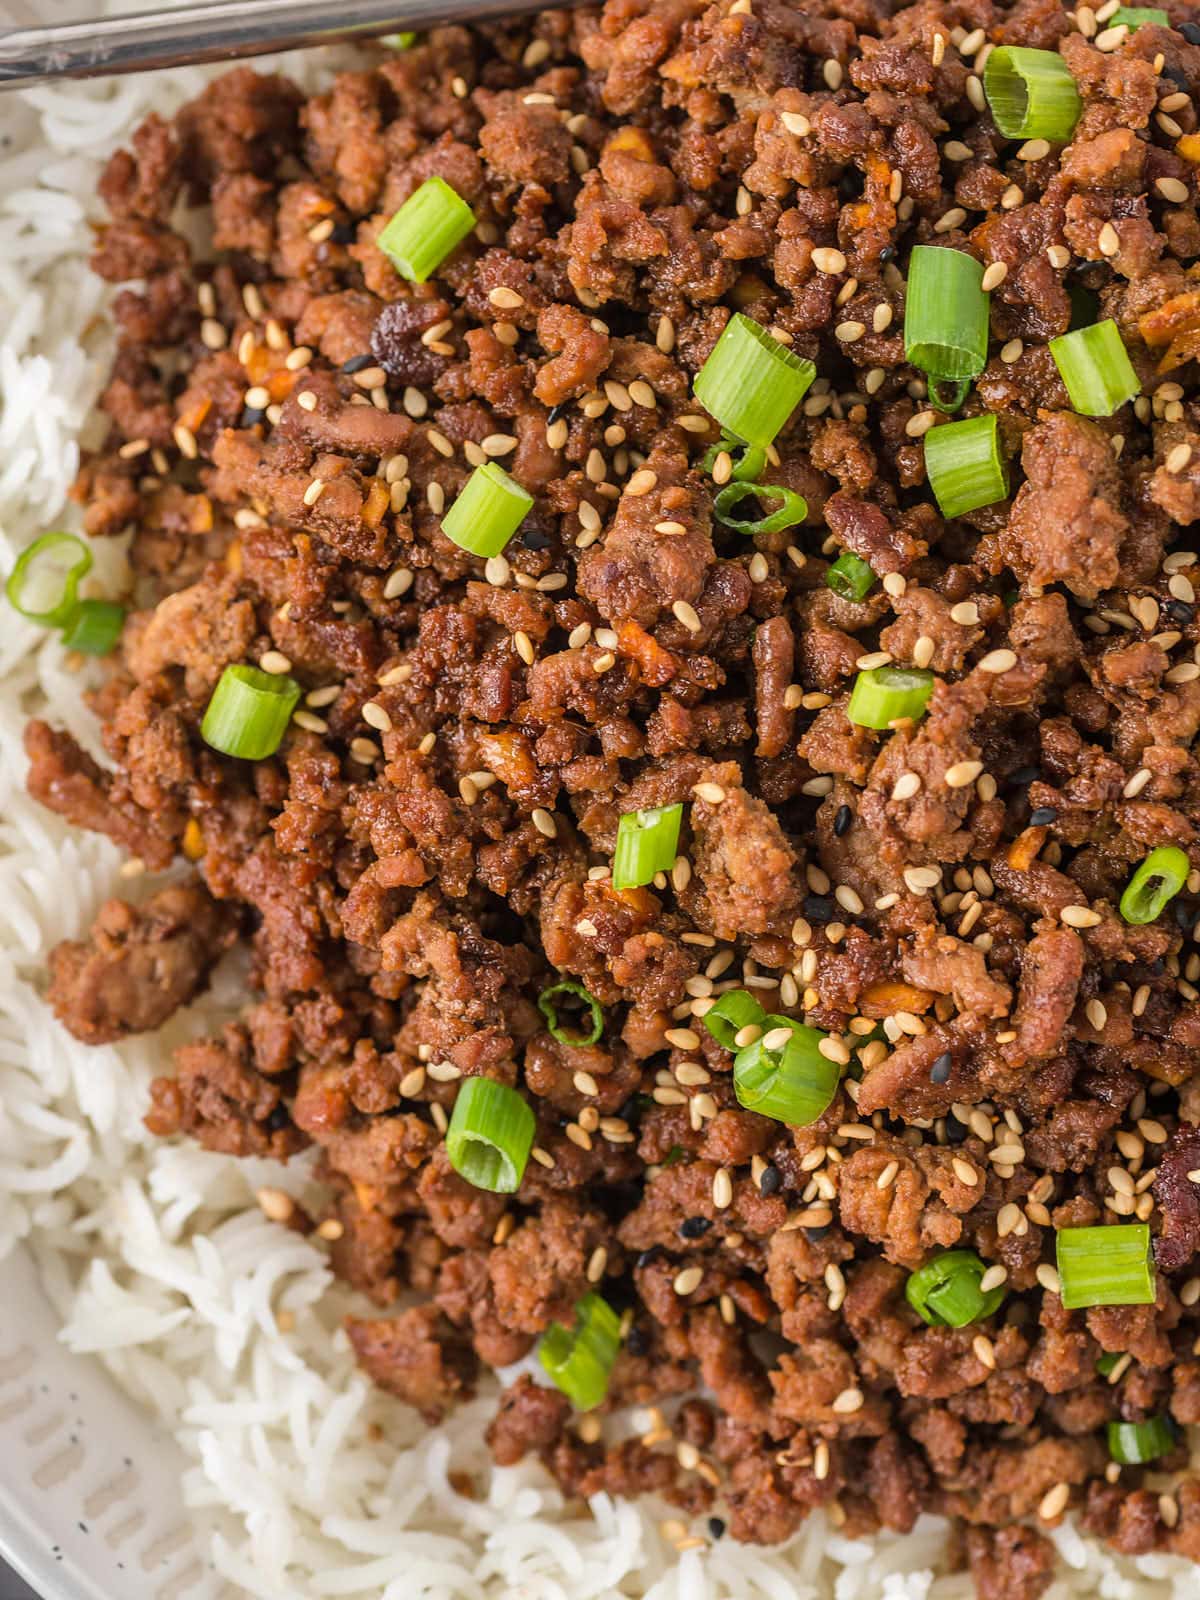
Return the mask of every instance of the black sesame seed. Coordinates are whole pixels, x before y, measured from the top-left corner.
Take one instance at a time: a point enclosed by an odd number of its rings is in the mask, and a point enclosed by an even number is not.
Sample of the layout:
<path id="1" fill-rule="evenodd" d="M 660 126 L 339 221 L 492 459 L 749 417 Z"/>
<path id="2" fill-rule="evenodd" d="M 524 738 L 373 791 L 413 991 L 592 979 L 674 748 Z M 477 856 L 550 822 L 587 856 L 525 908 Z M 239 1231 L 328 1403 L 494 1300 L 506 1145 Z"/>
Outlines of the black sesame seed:
<path id="1" fill-rule="evenodd" d="M 831 1233 L 832 1224 L 827 1224 L 819 1227 L 805 1228 L 804 1231 L 809 1241 L 813 1243 L 818 1243 L 824 1240 Z"/>
<path id="2" fill-rule="evenodd" d="M 636 1267 L 640 1269 L 648 1267 L 657 1261 L 664 1254 L 662 1246 L 656 1244 L 639 1254 L 635 1263 Z"/>
<path id="3" fill-rule="evenodd" d="M 1036 766 L 1028 766 L 1014 770 L 1009 776 L 1008 783 L 1014 786 L 1026 786 L 1035 781 L 1041 776 L 1041 768 Z"/>
<path id="4" fill-rule="evenodd" d="M 260 408 L 245 408 L 240 419 L 240 426 L 244 428 L 252 427 L 262 422 L 265 416 L 265 411 Z"/>
<path id="5" fill-rule="evenodd" d="M 690 1240 L 700 1238 L 712 1227 L 712 1221 L 704 1216 L 692 1216 L 684 1220 L 679 1227 L 679 1232 L 683 1238 Z"/>
<path id="6" fill-rule="evenodd" d="M 722 1518 L 714 1516 L 708 1519 L 707 1525 L 710 1536 L 715 1540 L 719 1540 L 724 1534 L 726 1530 L 726 1523 Z"/>
<path id="7" fill-rule="evenodd" d="M 1188 42 L 1195 45 L 1200 45 L 1200 24 L 1186 22 L 1179 25 L 1178 30 L 1183 38 Z"/>
<path id="8" fill-rule="evenodd" d="M 844 804 L 839 807 L 834 820 L 833 827 L 834 835 L 839 838 L 844 836 L 849 830 L 853 822 L 853 813 L 850 805 Z"/>
<path id="9" fill-rule="evenodd" d="M 634 1356 L 640 1356 L 647 1353 L 649 1346 L 646 1336 L 636 1324 L 630 1328 L 625 1340 L 625 1349 Z"/>
<path id="10" fill-rule="evenodd" d="M 540 551 L 549 547 L 552 541 L 548 535 L 535 528 L 531 527 L 521 531 L 520 540 L 524 547 L 533 551 Z"/>
<path id="11" fill-rule="evenodd" d="M 336 224 L 330 236 L 331 242 L 343 245 L 353 243 L 357 236 L 357 226 L 354 222 L 345 221 Z"/>
<path id="12" fill-rule="evenodd" d="M 878 254 L 878 258 L 881 263 L 886 263 L 891 261 L 896 257 L 897 251 L 895 246 L 891 244 L 887 244 L 881 248 Z"/>
<path id="13" fill-rule="evenodd" d="M 343 373 L 350 375 L 360 372 L 375 364 L 376 358 L 372 352 L 365 352 L 346 361 L 342 366 Z"/>
<path id="14" fill-rule="evenodd" d="M 1194 606 L 1184 601 L 1172 597 L 1165 604 L 1163 608 L 1171 620 L 1183 625 L 1189 625 L 1194 619 L 1195 613 Z"/>
<path id="15" fill-rule="evenodd" d="M 1181 902 L 1176 901 L 1173 907 L 1173 913 L 1178 927 L 1185 931 L 1189 928 L 1195 915 L 1194 908 Z"/>
<path id="16" fill-rule="evenodd" d="M 946 1116 L 945 1123 L 947 1142 L 952 1145 L 961 1145 L 965 1140 L 969 1131 L 967 1125 L 958 1120 L 951 1112 Z"/>
<path id="17" fill-rule="evenodd" d="M 806 897 L 803 904 L 803 916 L 811 923 L 822 925 L 828 924 L 840 915 L 833 897 L 812 895 Z"/>
<path id="18" fill-rule="evenodd" d="M 772 1165 L 767 1165 L 761 1175 L 759 1181 L 760 1193 L 765 1196 L 775 1195 L 782 1186 L 782 1175 L 778 1168 Z"/>
<path id="19" fill-rule="evenodd" d="M 563 418 L 570 410 L 570 402 L 561 402 L 552 408 L 548 414 L 547 424 L 552 425 Z"/>
<path id="20" fill-rule="evenodd" d="M 1030 823 L 1035 826 L 1042 826 L 1052 824 L 1057 818 L 1059 813 L 1055 806 L 1041 806 L 1033 809 L 1030 813 Z"/>
<path id="21" fill-rule="evenodd" d="M 953 1062 L 951 1052 L 944 1052 L 937 1057 L 930 1068 L 929 1076 L 932 1083 L 940 1085 L 947 1083 L 951 1075 Z"/>

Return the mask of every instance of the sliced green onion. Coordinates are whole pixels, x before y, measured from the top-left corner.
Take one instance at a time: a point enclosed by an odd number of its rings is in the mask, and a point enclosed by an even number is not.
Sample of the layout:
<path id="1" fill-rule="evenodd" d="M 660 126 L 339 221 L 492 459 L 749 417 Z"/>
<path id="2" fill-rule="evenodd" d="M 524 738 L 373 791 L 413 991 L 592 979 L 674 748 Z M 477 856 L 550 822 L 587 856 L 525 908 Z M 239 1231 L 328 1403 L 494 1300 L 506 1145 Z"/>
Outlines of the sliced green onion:
<path id="1" fill-rule="evenodd" d="M 77 605 L 78 584 L 92 566 L 92 554 L 82 540 L 67 532 L 51 532 L 41 536 L 23 551 L 6 583 L 7 598 L 16 611 L 28 619 L 48 627 L 66 627 L 73 619 Z"/>
<path id="2" fill-rule="evenodd" d="M 580 1410 L 590 1410 L 602 1403 L 607 1393 L 611 1372 L 619 1351 L 621 1339 L 621 1319 L 602 1297 L 588 1292 L 576 1304 L 576 1326 L 570 1331 L 558 1323 L 552 1323 L 541 1340 L 538 1353 L 541 1365 L 556 1386 Z"/>
<path id="3" fill-rule="evenodd" d="M 720 489 L 714 499 L 714 513 L 721 522 L 739 532 L 747 535 L 768 534 L 785 530 L 802 522 L 807 514 L 807 503 L 802 496 L 788 488 L 751 482 L 733 482 Z M 778 499 L 781 503 L 776 511 L 752 520 L 741 520 L 730 513 L 740 501 L 750 497 Z"/>
<path id="4" fill-rule="evenodd" d="M 761 474 L 766 464 L 767 456 L 765 447 L 747 444 L 723 434 L 721 438 L 707 449 L 701 461 L 702 470 L 709 473 L 713 471 L 718 455 L 725 453 L 731 457 L 730 479 L 735 482 L 756 480 Z"/>
<path id="5" fill-rule="evenodd" d="M 492 1079 L 477 1076 L 465 1079 L 459 1091 L 445 1138 L 447 1154 L 453 1169 L 473 1187 L 496 1193 L 513 1194 L 520 1186 L 536 1131 L 535 1113 L 518 1091 Z"/>
<path id="6" fill-rule="evenodd" d="M 817 375 L 813 362 L 793 355 L 757 323 L 742 313 L 734 313 L 694 381 L 695 397 L 728 433 L 747 443 L 765 448 L 773 441 Z"/>
<path id="7" fill-rule="evenodd" d="M 1061 1285 L 1061 1297 L 1064 1308 L 1071 1309 L 1099 1306 L 1153 1304 L 1156 1298 L 1154 1274 L 1150 1253 L 1150 1229 L 1141 1223 L 1061 1229 L 1057 1235 L 1057 1264 Z"/>
<path id="8" fill-rule="evenodd" d="M 961 381 L 976 377 L 986 366 L 989 330 L 989 297 L 982 287 L 983 267 L 973 256 L 949 247 L 915 246 L 911 254 L 906 295 L 904 338 L 906 360 L 937 379 Z"/>
<path id="9" fill-rule="evenodd" d="M 250 665 L 239 664 L 226 667 L 212 695 L 201 725 L 201 736 L 210 747 L 226 755 L 249 760 L 263 760 L 274 754 L 281 742 L 301 692 L 300 686 L 291 676 L 270 674 Z"/>
<path id="10" fill-rule="evenodd" d="M 1117 1366 L 1124 1358 L 1123 1353 L 1115 1352 L 1106 1352 L 1096 1360 L 1095 1367 L 1098 1374 L 1105 1377 L 1110 1376 Z"/>
<path id="11" fill-rule="evenodd" d="M 1125 25 L 1132 33 L 1144 25 L 1170 26 L 1170 20 L 1167 12 L 1159 8 L 1145 7 L 1127 7 L 1121 6 L 1107 21 L 1105 28 L 1110 29 Z"/>
<path id="12" fill-rule="evenodd" d="M 446 536 L 462 549 L 481 557 L 489 557 L 500 554 L 516 532 L 533 505 L 533 497 L 517 483 L 496 462 L 488 462 L 475 469 L 443 519 L 442 529 Z"/>
<path id="13" fill-rule="evenodd" d="M 1140 1423 L 1113 1421 L 1107 1422 L 1107 1443 L 1112 1460 L 1123 1465 L 1137 1465 L 1149 1463 L 1171 1453 L 1177 1444 L 1175 1431 L 1169 1418 L 1161 1416 Z"/>
<path id="14" fill-rule="evenodd" d="M 876 582 L 876 575 L 870 565 L 852 552 L 844 551 L 826 571 L 825 582 L 828 588 L 842 600 L 861 602 Z"/>
<path id="15" fill-rule="evenodd" d="M 828 1035 L 783 1016 L 766 1016 L 763 1020 L 764 1033 L 757 1041 L 739 1051 L 734 1062 L 734 1090 L 739 1103 L 749 1110 L 795 1127 L 807 1126 L 818 1119 L 834 1099 L 841 1077 L 841 1067 L 820 1053 L 819 1045 Z M 789 1028 L 790 1036 L 781 1047 L 769 1048 L 765 1042 L 775 1031 Z"/>
<path id="16" fill-rule="evenodd" d="M 997 416 L 991 413 L 931 428 L 923 437 L 926 472 L 943 517 L 952 518 L 1004 499 L 1008 491 L 1005 465 L 999 448 Z"/>
<path id="17" fill-rule="evenodd" d="M 476 218 L 471 208 L 454 189 L 439 176 L 426 179 L 403 204 L 378 235 L 377 244 L 404 278 L 422 284 L 476 226 Z"/>
<path id="18" fill-rule="evenodd" d="M 1152 850 L 1135 871 L 1120 899 L 1120 914 L 1127 923 L 1138 925 L 1154 922 L 1167 905 L 1185 886 L 1190 870 L 1189 858 L 1181 848 L 1169 846 Z"/>
<path id="19" fill-rule="evenodd" d="M 858 725 L 882 730 L 903 719 L 915 720 L 923 715 L 933 690 L 934 676 L 929 670 L 884 666 L 860 672 L 857 676 L 851 693 L 847 711 L 848 720 Z"/>
<path id="20" fill-rule="evenodd" d="M 723 995 L 705 1015 L 703 1020 L 708 1031 L 723 1048 L 730 1050 L 737 1049 L 735 1041 L 736 1035 L 744 1027 L 752 1025 L 763 1026 L 765 1014 L 759 1002 L 747 990 L 732 990 Z"/>
<path id="21" fill-rule="evenodd" d="M 71 622 L 64 632 L 63 644 L 68 649 L 99 656 L 110 654 L 121 635 L 125 617 L 125 608 L 114 602 L 96 599 L 85 599 L 78 604 Z"/>
<path id="22" fill-rule="evenodd" d="M 906 1285 L 906 1299 L 925 1322 L 933 1326 L 964 1327 L 993 1315 L 1004 1300 L 1006 1292 L 1003 1285 L 985 1292 L 980 1290 L 980 1283 L 987 1269 L 984 1262 L 971 1250 L 953 1250 L 939 1254 L 911 1275 Z"/>
<path id="23" fill-rule="evenodd" d="M 387 47 L 396 51 L 402 52 L 410 49 L 417 39 L 417 33 L 412 31 L 394 33 L 382 36 L 380 42 Z"/>
<path id="24" fill-rule="evenodd" d="M 668 872 L 674 865 L 683 810 L 682 803 L 646 809 L 624 814 L 620 817 L 612 868 L 612 885 L 617 889 L 638 887 L 651 882 L 658 872 Z"/>
<path id="25" fill-rule="evenodd" d="M 1081 328 L 1051 339 L 1049 347 L 1074 409 L 1084 415 L 1098 417 L 1111 415 L 1122 405 L 1139 394 L 1141 386 L 1115 322 L 1109 319 Z"/>
<path id="26" fill-rule="evenodd" d="M 1074 79 L 1064 60 L 1056 52 L 1017 46 L 1001 46 L 990 51 L 984 70 L 984 90 L 997 128 L 1008 139 L 1043 138 L 1056 144 L 1069 141 L 1082 110 L 1082 102 Z"/>
<path id="27" fill-rule="evenodd" d="M 546 1020 L 548 1029 L 554 1039 L 561 1044 L 569 1046 L 589 1046 L 595 1044 L 603 1033 L 604 1017 L 601 1005 L 583 984 L 573 981 L 562 981 L 542 991 L 537 1001 L 538 1009 Z M 584 1031 L 577 1032 L 563 1028 L 559 1023 L 557 1009 L 554 1004 L 554 997 L 560 995 L 572 995 L 583 1001 L 590 1010 L 591 1016 L 590 1027 Z"/>

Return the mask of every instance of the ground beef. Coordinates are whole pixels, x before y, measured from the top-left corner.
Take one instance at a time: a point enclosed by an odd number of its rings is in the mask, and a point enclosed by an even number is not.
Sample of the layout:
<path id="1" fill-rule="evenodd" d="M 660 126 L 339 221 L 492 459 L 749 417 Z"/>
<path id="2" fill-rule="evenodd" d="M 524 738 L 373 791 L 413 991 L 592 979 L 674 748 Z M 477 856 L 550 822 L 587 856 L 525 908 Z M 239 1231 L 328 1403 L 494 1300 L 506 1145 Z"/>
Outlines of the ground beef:
<path id="1" fill-rule="evenodd" d="M 237 938 L 237 919 L 230 909 L 215 902 L 201 884 L 193 883 L 163 889 L 140 907 L 115 899 L 105 903 L 92 927 L 88 943 L 62 942 L 52 953 L 49 998 L 57 1016 L 76 1037 L 89 1044 L 105 1043 L 155 1028 L 202 990 L 218 957 Z"/>
<path id="2" fill-rule="evenodd" d="M 816 1506 L 850 1535 L 946 1513 L 981 1600 L 1038 1600 L 1054 1577 L 1047 1530 L 1069 1509 L 1120 1551 L 1200 1555 L 1200 1487 L 1184 1454 L 1110 1474 L 1105 1422 L 1200 1415 L 1200 1142 L 1198 893 L 1200 676 L 1192 528 L 1200 514 L 1197 40 L 1192 26 L 1119 28 L 1043 0 L 827 0 L 806 10 L 782 0 L 608 0 L 603 8 L 430 34 L 304 95 L 285 80 L 239 68 L 167 121 L 152 116 L 104 175 L 95 270 L 115 283 L 116 358 L 75 493 L 91 536 L 126 534 L 135 586 L 121 645 L 91 693 L 103 757 L 40 721 L 26 730 L 30 791 L 72 822 L 107 834 L 137 874 L 182 868 L 54 953 L 49 994 L 66 1026 L 95 1043 L 156 1025 L 201 990 L 223 949 L 244 936 L 248 1004 L 218 1037 L 191 1039 L 152 1087 L 148 1126 L 235 1155 L 283 1159 L 311 1145 L 332 1269 L 364 1298 L 347 1331 L 362 1368 L 432 1422 L 599 1293 L 623 1327 L 602 1424 L 526 1373 L 505 1391 L 487 1437 L 499 1463 L 535 1456 L 569 1496 L 653 1492 L 753 1543 L 787 1539 Z M 923 434 L 950 421 L 903 353 L 908 266 L 916 244 L 966 249 L 993 278 L 989 357 L 960 414 L 995 417 L 1011 480 L 1007 498 L 943 522 L 927 483 Z M 762 470 L 807 503 L 789 528 L 745 533 L 721 520 L 715 486 L 741 459 L 693 396 L 693 380 L 737 307 L 818 373 Z M 734 989 L 762 1006 L 767 1036 L 790 1021 L 817 1028 L 834 1099 L 805 1127 L 742 1106 L 747 1080 L 704 1019 Z M 1084 112 L 1065 144 L 1003 141 L 979 92 L 983 52 L 1003 43 L 1058 51 L 1079 86 Z M 483 1076 L 524 1095 L 536 1126 L 517 1194 L 476 1189 L 452 1168 L 444 1135 L 466 1079 Z M 1149 1224 L 1156 1303 L 1066 1311 L 1056 1290 L 1056 1229 Z M 303 697 L 276 756 L 254 764 L 221 757 L 199 731 L 215 683 L 236 662 L 291 674 Z M 377 241 L 387 218 L 431 174 L 471 204 L 477 228 L 422 286 L 403 279 Z M 1049 341 L 1094 315 L 1116 320 L 1142 391 L 1111 418 L 1076 415 Z M 477 464 L 503 462 L 535 502 L 504 554 L 479 559 L 444 536 L 441 516 Z M 926 1324 L 904 1294 L 909 1276 L 947 1248 L 974 1251 L 1004 1293 L 994 1314 L 963 1329 Z M 889 662 L 935 675 L 925 715 L 881 731 L 848 720 L 855 674 Z M 614 887 L 610 863 L 624 812 L 680 806 L 675 858 L 639 887 Z M 1139 861 L 1166 844 L 1189 854 L 1188 884 L 1152 923 L 1126 923 L 1118 903 Z M 860 600 L 836 596 L 825 577 L 844 552 L 873 576 Z"/>

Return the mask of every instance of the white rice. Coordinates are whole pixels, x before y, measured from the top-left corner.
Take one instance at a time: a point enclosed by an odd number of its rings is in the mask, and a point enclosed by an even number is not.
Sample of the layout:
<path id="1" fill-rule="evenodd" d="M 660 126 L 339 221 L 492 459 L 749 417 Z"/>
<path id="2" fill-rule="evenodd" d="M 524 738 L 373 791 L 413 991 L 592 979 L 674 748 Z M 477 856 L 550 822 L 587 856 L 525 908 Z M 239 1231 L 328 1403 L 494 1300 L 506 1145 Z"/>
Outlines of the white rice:
<path id="1" fill-rule="evenodd" d="M 347 1298 L 331 1281 L 321 1249 L 265 1220 L 251 1197 L 263 1182 L 304 1193 L 305 1167 L 241 1162 L 150 1139 L 141 1125 L 148 1083 L 177 1041 L 209 1031 L 240 999 L 237 961 L 226 963 L 210 996 L 154 1037 L 93 1051 L 59 1029 L 39 996 L 47 954 L 57 939 L 78 934 L 105 895 L 145 888 L 119 879 L 120 853 L 104 839 L 71 831 L 25 796 L 21 730 L 34 708 L 96 748 L 95 728 L 57 643 L 4 609 L 0 645 L 0 1256 L 25 1239 L 38 1262 L 71 1350 L 91 1353 L 176 1436 L 189 1461 L 184 1493 L 219 1570 L 241 1592 L 274 1600 L 344 1596 L 412 1600 L 959 1600 L 972 1592 L 966 1577 L 946 1573 L 946 1525 L 927 1517 L 911 1535 L 849 1542 L 815 1516 L 786 1547 L 764 1551 L 723 1542 L 677 1556 L 658 1528 L 670 1508 L 594 1499 L 584 1512 L 568 1504 L 537 1466 L 494 1470 L 480 1440 L 493 1403 L 487 1394 L 432 1432 L 363 1381 L 337 1328 Z M 65 499 L 109 352 L 101 314 L 107 291 L 85 268 L 101 160 L 153 108 L 169 116 L 206 78 L 197 70 L 99 85 L 68 85 L 3 100 L 0 121 L 0 565 L 43 529 L 75 522 Z M 1194 1600 L 1200 1580 L 1191 1564 L 1159 1557 L 1120 1562 L 1067 1527 L 1056 1534 L 1064 1565 L 1050 1600 Z M 449 1471 L 472 1473 L 478 1498 L 461 1499 L 448 1484 Z M 329 69 L 320 53 L 287 66 L 313 79 Z M 98 567 L 116 569 L 120 550 L 99 546 Z"/>

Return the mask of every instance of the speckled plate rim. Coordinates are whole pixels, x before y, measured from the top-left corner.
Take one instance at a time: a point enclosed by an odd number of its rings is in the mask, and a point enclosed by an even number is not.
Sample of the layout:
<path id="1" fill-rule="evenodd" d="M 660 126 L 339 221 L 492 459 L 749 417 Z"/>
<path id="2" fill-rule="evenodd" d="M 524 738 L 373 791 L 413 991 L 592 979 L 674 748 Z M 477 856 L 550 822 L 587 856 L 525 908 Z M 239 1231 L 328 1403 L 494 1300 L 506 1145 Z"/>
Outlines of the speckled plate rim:
<path id="1" fill-rule="evenodd" d="M 227 1589 L 211 1568 L 193 1534 L 180 1490 L 184 1459 L 172 1437 L 120 1391 L 98 1360 L 69 1352 L 59 1339 L 59 1320 L 42 1289 L 30 1253 L 20 1247 L 0 1264 L 0 1554 L 46 1600 L 212 1600 Z"/>

